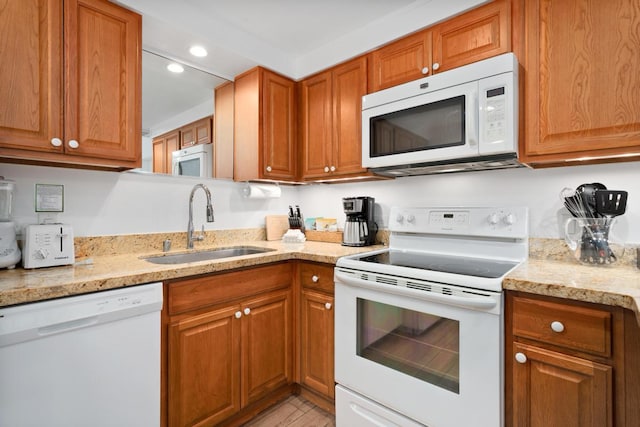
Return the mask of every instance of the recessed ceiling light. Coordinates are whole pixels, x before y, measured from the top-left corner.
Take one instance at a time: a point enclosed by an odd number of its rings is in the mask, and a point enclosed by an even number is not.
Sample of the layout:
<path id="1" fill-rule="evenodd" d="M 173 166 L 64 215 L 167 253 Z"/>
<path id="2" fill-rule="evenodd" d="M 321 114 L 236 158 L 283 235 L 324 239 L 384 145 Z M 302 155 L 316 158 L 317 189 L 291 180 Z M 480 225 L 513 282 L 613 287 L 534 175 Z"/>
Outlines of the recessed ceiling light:
<path id="1" fill-rule="evenodd" d="M 174 73 L 181 73 L 185 70 L 184 69 L 180 64 L 176 63 L 172 63 L 167 66 L 167 68 L 168 70 Z"/>
<path id="2" fill-rule="evenodd" d="M 192 46 L 189 50 L 189 52 L 193 55 L 197 57 L 203 57 L 207 56 L 207 52 L 205 48 L 201 46 Z"/>

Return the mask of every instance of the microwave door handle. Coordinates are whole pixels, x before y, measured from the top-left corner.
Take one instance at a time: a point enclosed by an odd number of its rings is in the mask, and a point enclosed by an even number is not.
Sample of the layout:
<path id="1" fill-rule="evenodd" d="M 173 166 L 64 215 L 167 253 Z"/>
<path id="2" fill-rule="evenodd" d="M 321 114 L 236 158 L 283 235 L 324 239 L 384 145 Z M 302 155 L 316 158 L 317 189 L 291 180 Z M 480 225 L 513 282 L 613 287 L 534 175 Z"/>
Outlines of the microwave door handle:
<path id="1" fill-rule="evenodd" d="M 471 131 L 467 134 L 472 136 L 468 140 L 470 147 L 477 146 L 479 146 L 479 142 L 480 137 L 479 120 L 479 98 L 477 85 L 472 91 L 470 95 L 471 103 L 471 107 L 469 110 L 469 127 Z M 478 147 L 477 150 L 479 155 L 479 147 Z"/>
<path id="2" fill-rule="evenodd" d="M 172 174 L 174 175 L 178 175 L 180 170 L 180 164 L 183 159 L 184 161 L 184 156 L 180 155 L 175 158 L 173 162 L 173 169 Z"/>
<path id="3" fill-rule="evenodd" d="M 462 297 L 451 295 L 446 295 L 428 292 L 423 292 L 417 291 L 412 293 L 412 296 L 422 299 L 422 300 L 473 309 L 482 309 L 487 310 L 497 306 L 497 301 L 489 297 L 476 296 Z M 365 280 L 349 276 L 337 270 L 334 273 L 335 281 L 343 283 L 347 285 L 372 289 L 392 293 L 397 293 L 393 290 L 410 290 L 406 288 L 400 288 L 388 285 L 383 285 Z"/>

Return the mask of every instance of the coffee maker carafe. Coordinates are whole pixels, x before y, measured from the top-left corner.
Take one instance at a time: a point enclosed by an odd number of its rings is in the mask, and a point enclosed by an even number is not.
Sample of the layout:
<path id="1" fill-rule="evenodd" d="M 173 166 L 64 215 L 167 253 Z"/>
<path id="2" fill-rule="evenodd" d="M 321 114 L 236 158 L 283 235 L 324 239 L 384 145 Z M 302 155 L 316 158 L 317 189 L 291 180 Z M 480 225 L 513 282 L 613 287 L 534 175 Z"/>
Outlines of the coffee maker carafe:
<path id="1" fill-rule="evenodd" d="M 342 246 L 367 246 L 375 244 L 375 239 L 377 231 L 377 226 L 374 220 L 374 214 L 375 198 L 363 196 L 361 197 L 348 197 L 342 199 L 344 211 L 346 215 L 346 219 L 343 234 Z"/>
<path id="2" fill-rule="evenodd" d="M 17 245 L 15 225 L 11 218 L 13 200 L 14 182 L 10 180 L 6 180 L 0 175 L 0 268 L 14 268 L 21 258 L 21 253 Z"/>

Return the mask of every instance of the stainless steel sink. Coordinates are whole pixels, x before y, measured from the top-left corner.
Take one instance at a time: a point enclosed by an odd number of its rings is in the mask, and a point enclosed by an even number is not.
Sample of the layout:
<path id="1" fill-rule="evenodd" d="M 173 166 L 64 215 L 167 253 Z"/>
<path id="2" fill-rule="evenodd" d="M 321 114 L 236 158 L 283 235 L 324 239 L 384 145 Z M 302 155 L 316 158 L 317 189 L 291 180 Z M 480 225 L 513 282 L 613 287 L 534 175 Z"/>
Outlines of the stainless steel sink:
<path id="1" fill-rule="evenodd" d="M 221 259 L 274 251 L 275 249 L 255 247 L 235 247 L 223 248 L 176 254 L 164 255 L 160 255 L 144 257 L 142 259 L 155 264 L 178 264 L 201 261 Z"/>

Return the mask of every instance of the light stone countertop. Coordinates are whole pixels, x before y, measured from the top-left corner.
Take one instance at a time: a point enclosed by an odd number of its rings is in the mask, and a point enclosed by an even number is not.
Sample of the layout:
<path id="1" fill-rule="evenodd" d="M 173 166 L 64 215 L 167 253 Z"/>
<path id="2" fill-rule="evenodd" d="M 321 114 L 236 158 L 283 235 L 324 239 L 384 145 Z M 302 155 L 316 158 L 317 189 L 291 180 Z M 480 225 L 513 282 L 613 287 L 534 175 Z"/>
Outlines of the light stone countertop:
<path id="1" fill-rule="evenodd" d="M 160 250 L 149 251 L 148 247 L 159 248 L 166 235 L 144 235 L 116 236 L 80 241 L 76 244 L 76 265 L 26 270 L 20 268 L 13 270 L 0 270 L 0 307 L 128 286 L 216 272 L 288 260 L 303 260 L 333 264 L 342 256 L 380 249 L 383 245 L 355 248 L 342 246 L 336 243 L 307 241 L 301 246 L 288 246 L 279 241 L 266 241 L 261 230 L 243 230 L 241 235 L 234 231 L 216 234 L 215 238 L 216 244 L 207 246 L 199 245 L 197 250 L 234 246 L 249 246 L 270 248 L 274 251 L 225 259 L 171 265 L 153 264 L 140 257 L 160 254 Z M 532 240 L 529 260 L 507 275 L 503 283 L 505 289 L 622 307 L 634 311 L 640 322 L 640 271 L 635 266 L 635 257 L 619 265 L 607 266 L 583 266 L 567 255 L 563 242 L 547 239 Z M 175 249 L 184 247 L 179 235 L 172 235 Z M 185 252 L 183 249 L 172 250 L 169 254 Z"/>
<path id="2" fill-rule="evenodd" d="M 631 265 L 609 266 L 588 266 L 573 262 L 556 261 L 545 259 L 534 259 L 530 259 L 508 274 L 503 283 L 503 289 L 514 290 L 536 294 L 622 307 L 634 311 L 640 325 L 640 270 Z"/>
<path id="3" fill-rule="evenodd" d="M 76 258 L 76 265 L 51 267 L 28 270 L 17 268 L 13 270 L 0 270 L 0 307 L 117 288 L 121 287 L 222 271 L 288 260 L 303 260 L 334 264 L 339 257 L 379 249 L 384 246 L 354 247 L 345 247 L 335 243 L 308 241 L 301 245 L 286 245 L 279 241 L 267 241 L 262 240 L 237 243 L 233 245 L 223 244 L 218 247 L 239 246 L 274 248 L 274 251 L 223 259 L 169 265 L 155 264 L 140 258 L 161 253 L 157 252 L 104 255 Z M 202 246 L 196 250 L 212 249 L 217 246 Z M 184 249 L 168 252 L 168 254 L 185 252 Z"/>

